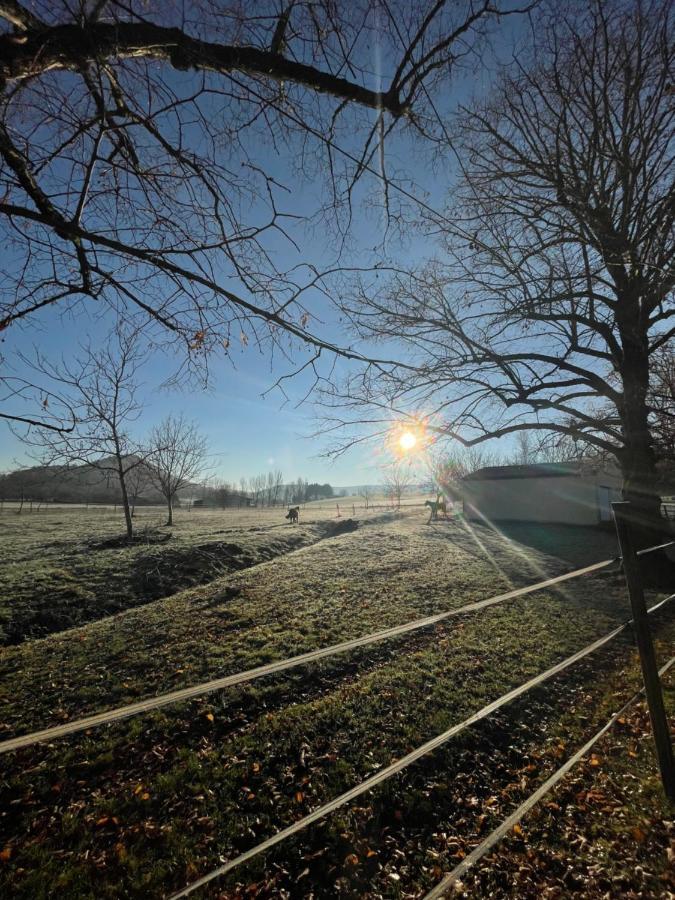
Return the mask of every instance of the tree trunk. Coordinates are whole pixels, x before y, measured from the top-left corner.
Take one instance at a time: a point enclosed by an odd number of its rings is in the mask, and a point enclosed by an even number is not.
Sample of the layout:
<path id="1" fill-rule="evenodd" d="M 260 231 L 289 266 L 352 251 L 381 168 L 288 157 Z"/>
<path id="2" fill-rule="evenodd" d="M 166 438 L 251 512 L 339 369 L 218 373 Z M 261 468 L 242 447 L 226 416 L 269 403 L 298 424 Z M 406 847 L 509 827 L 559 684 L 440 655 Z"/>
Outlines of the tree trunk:
<path id="1" fill-rule="evenodd" d="M 118 475 L 121 493 L 122 503 L 124 512 L 127 536 L 130 541 L 133 537 L 133 525 L 127 489 L 123 458 L 116 436 L 115 435 L 116 456 Z"/>
<path id="2" fill-rule="evenodd" d="M 173 523 L 173 498 L 170 494 L 168 497 L 167 495 L 168 519 L 166 525 L 170 527 Z"/>
<path id="3" fill-rule="evenodd" d="M 133 538 L 133 525 L 130 506 L 124 481 L 121 482 L 122 495 L 122 499 L 124 511 L 127 536 L 130 540 Z"/>
<path id="4" fill-rule="evenodd" d="M 650 539 L 664 527 L 661 515 L 661 502 L 658 490 L 658 475 L 648 412 L 649 362 L 648 337 L 635 312 L 629 321 L 620 321 L 619 325 L 623 350 L 621 373 L 623 388 L 623 398 L 619 408 L 624 439 L 624 445 L 620 453 L 620 461 L 623 477 L 623 498 L 631 502 L 634 527 L 639 532 L 646 532 L 636 540 Z M 640 304 L 626 296 L 624 306 L 635 311 L 640 309 Z"/>
<path id="5" fill-rule="evenodd" d="M 658 489 L 658 478 L 654 456 L 650 447 L 633 447 L 624 447 L 621 460 L 621 465 L 623 477 L 623 487 L 622 491 L 624 499 L 631 502 L 635 518 L 652 527 L 661 528 L 663 524 L 661 513 L 661 500 Z"/>
<path id="6" fill-rule="evenodd" d="M 125 481 L 123 470 L 120 470 L 120 484 L 123 508 L 124 512 L 127 536 L 130 540 L 133 538 L 133 527 L 131 511 Z"/>
<path id="7" fill-rule="evenodd" d="M 623 497 L 631 503 L 628 522 L 635 547 L 639 550 L 662 543 L 670 534 L 669 524 L 662 516 L 653 439 L 650 428 L 648 408 L 649 360 L 647 336 L 639 334 L 639 324 L 634 322 L 633 327 L 621 332 L 624 355 L 621 369 L 623 396 L 619 409 L 621 416 L 624 444 L 619 456 L 623 477 Z M 672 583 L 675 567 L 661 551 L 644 558 L 641 568 L 646 585 L 656 588 L 665 587 Z"/>

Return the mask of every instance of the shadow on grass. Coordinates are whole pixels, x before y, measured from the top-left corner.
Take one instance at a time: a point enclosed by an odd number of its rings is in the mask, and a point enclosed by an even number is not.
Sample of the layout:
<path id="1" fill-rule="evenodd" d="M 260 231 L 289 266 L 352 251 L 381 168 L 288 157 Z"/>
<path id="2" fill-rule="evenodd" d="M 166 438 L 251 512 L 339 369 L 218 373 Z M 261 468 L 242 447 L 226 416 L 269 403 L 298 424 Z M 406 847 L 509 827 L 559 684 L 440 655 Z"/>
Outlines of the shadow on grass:
<path id="1" fill-rule="evenodd" d="M 464 551 L 478 557 L 483 555 L 477 548 L 487 543 L 509 549 L 509 545 L 514 543 L 580 567 L 618 555 L 617 539 L 613 530 L 601 527 L 588 527 L 559 524 L 513 522 L 505 521 L 495 522 L 488 525 L 468 521 L 461 516 L 449 521 L 447 528 L 444 523 L 431 523 L 432 537 L 456 543 Z"/>

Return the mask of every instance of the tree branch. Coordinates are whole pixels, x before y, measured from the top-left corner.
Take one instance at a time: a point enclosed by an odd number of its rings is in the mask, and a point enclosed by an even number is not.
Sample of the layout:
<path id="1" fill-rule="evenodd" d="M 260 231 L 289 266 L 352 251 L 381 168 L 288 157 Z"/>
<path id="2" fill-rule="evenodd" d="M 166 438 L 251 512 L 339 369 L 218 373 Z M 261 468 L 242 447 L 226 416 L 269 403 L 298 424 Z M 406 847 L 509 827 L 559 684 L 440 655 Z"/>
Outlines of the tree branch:
<path id="1" fill-rule="evenodd" d="M 124 58 L 140 58 L 166 61 L 179 71 L 193 69 L 224 74 L 234 70 L 279 81 L 291 81 L 313 90 L 378 110 L 384 109 L 397 118 L 408 111 L 395 91 L 374 91 L 356 83 L 308 65 L 289 59 L 278 53 L 253 47 L 211 43 L 194 38 L 180 29 L 164 27 L 148 22 L 88 22 L 85 27 L 69 24 L 29 31 L 19 43 L 10 35 L 0 35 L 0 78 L 8 81 L 30 77 L 54 69 L 79 70 L 91 62 Z"/>
<path id="2" fill-rule="evenodd" d="M 43 22 L 21 4 L 13 0 L 0 0 L 0 18 L 4 18 L 18 29 L 25 31 L 30 30 L 40 30 L 46 27 Z"/>
<path id="3" fill-rule="evenodd" d="M 46 423 L 45 422 L 22 416 L 8 414 L 0 412 L 0 418 L 10 421 L 31 426 L 36 426 L 40 428 L 59 433 L 69 433 L 73 432 L 75 426 L 73 425 L 69 427 L 57 426 Z"/>

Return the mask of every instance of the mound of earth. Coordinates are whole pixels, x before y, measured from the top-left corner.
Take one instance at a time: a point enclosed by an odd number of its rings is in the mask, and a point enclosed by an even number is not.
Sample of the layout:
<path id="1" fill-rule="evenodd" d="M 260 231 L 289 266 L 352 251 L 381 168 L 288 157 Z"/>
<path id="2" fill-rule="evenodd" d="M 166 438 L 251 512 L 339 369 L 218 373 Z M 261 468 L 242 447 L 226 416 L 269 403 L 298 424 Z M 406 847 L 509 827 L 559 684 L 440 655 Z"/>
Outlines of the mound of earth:
<path id="1" fill-rule="evenodd" d="M 359 525 L 358 520 L 349 518 L 335 522 L 328 522 L 324 527 L 324 533 L 325 537 L 332 537 L 346 533 L 349 533 L 357 530 Z"/>

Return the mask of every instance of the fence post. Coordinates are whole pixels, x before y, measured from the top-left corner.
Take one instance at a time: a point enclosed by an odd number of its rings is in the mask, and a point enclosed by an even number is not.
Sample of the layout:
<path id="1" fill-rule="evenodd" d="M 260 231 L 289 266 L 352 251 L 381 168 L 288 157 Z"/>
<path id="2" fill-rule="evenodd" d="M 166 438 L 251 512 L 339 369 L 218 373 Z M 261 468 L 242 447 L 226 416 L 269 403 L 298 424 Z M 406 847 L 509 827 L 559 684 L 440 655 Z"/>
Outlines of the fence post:
<path id="1" fill-rule="evenodd" d="M 638 559 L 632 541 L 629 517 L 631 505 L 629 501 L 612 502 L 618 540 L 623 563 L 623 569 L 629 593 L 633 620 L 633 628 L 640 659 L 646 695 L 663 786 L 666 796 L 675 801 L 675 765 L 670 734 L 645 601 Z"/>

